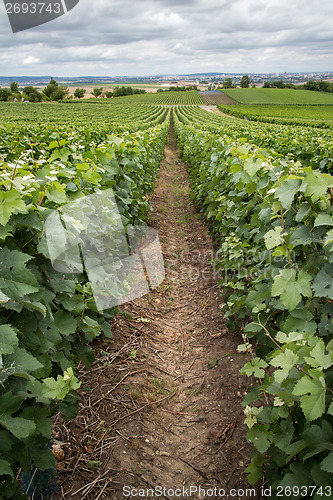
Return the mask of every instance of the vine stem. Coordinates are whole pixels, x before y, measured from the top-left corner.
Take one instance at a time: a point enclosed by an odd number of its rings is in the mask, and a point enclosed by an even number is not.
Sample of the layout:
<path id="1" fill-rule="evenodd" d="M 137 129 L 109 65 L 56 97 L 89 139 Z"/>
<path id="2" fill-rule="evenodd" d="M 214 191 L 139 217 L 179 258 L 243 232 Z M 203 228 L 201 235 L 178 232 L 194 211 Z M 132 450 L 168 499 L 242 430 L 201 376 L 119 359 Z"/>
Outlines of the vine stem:
<path id="1" fill-rule="evenodd" d="M 284 217 L 282 204 L 280 202 L 280 210 L 281 222 L 283 233 L 283 237 L 286 254 L 290 265 L 293 265 L 292 258 L 291 260 L 290 254 L 287 243 L 286 238 L 285 226 L 285 222 Z"/>
<path id="2" fill-rule="evenodd" d="M 11 180 L 11 182 L 10 191 L 13 187 L 13 184 L 17 169 L 18 165 L 16 163 Z"/>
<path id="3" fill-rule="evenodd" d="M 284 353 L 286 352 L 275 340 L 271 335 L 264 325 L 260 324 L 262 323 L 256 323 L 264 329 L 266 335 L 277 347 L 280 350 Z M 301 372 L 308 376 L 312 381 L 313 379 L 313 377 L 307 372 L 297 364 L 295 364 L 296 369 Z M 327 389 L 329 389 L 328 387 Z"/>

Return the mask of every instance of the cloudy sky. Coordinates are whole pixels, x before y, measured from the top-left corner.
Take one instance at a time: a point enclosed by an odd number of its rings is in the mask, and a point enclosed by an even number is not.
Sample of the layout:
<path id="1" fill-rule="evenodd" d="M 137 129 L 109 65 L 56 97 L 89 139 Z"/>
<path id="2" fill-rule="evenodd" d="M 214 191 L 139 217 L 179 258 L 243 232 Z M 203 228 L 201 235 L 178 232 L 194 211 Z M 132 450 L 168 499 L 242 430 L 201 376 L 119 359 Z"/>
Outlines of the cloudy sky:
<path id="1" fill-rule="evenodd" d="M 7 16 L 4 3 L 0 1 L 0 76 L 32 76 L 43 75 L 66 76 L 96 75 L 111 76 L 121 75 L 136 76 L 217 71 L 231 73 L 333 71 L 333 0 L 132 0 L 81 0 L 77 6 L 65 15 L 39 27 L 13 34 Z"/>

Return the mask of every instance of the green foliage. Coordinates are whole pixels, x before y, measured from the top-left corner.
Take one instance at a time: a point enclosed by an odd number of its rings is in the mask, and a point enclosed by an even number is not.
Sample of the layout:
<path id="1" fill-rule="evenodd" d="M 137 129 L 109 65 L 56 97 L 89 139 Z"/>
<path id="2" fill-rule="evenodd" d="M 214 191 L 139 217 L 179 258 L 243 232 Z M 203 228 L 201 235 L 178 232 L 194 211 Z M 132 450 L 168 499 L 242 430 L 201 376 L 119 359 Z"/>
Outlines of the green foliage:
<path id="1" fill-rule="evenodd" d="M 96 98 L 97 98 L 101 96 L 103 92 L 103 87 L 99 88 L 94 88 L 92 92 L 90 93 Z"/>
<path id="2" fill-rule="evenodd" d="M 236 89 L 231 89 L 226 91 L 226 94 L 241 104 L 319 104 L 333 104 L 333 95 L 327 94 L 315 93 L 308 90 L 302 90 L 271 88 L 260 88 L 250 89 L 238 88 Z"/>
<path id="3" fill-rule="evenodd" d="M 300 487 L 305 485 L 330 486 L 333 482 L 332 466 L 333 406 L 333 361 L 332 282 L 333 270 L 332 197 L 333 178 L 313 167 L 248 142 L 239 134 L 238 125 L 227 119 L 223 120 L 224 128 L 216 126 L 217 120 L 212 117 L 210 127 L 200 112 L 181 108 L 176 111 L 175 123 L 177 139 L 191 173 L 193 194 L 202 213 L 206 217 L 218 248 L 215 265 L 220 274 L 220 284 L 223 288 L 226 303 L 224 311 L 229 327 L 242 327 L 245 342 L 240 348 L 240 353 L 254 347 L 257 356 L 243 366 L 241 373 L 257 379 L 259 387 L 254 388 L 244 401 L 247 435 L 253 444 L 251 463 L 247 469 L 249 481 L 254 484 L 264 475 L 276 493 L 278 487 Z M 297 145 L 298 149 L 307 148 L 302 136 Z M 241 124 L 242 132 L 246 129 L 247 125 Z M 252 134 L 250 122 L 248 136 Z"/>
<path id="4" fill-rule="evenodd" d="M 86 92 L 87 91 L 83 88 L 76 88 L 74 92 L 74 97 L 79 98 L 77 99 L 83 98 Z"/>
<path id="5" fill-rule="evenodd" d="M 23 98 L 25 98 L 34 103 L 35 102 L 41 102 L 43 97 L 41 92 L 38 91 L 35 87 L 31 86 L 27 86 L 23 88 Z"/>
<path id="6" fill-rule="evenodd" d="M 276 123 L 296 125 L 300 125 L 332 128 L 333 124 L 333 110 L 332 105 L 304 105 L 282 104 L 278 105 L 254 104 L 256 105 L 220 106 L 220 109 L 226 113 L 241 118 L 247 117 L 247 119 L 269 123 Z"/>
<path id="7" fill-rule="evenodd" d="M 10 90 L 12 94 L 18 94 L 19 92 L 19 86 L 17 82 L 11 82 L 10 85 Z"/>
<path id="8" fill-rule="evenodd" d="M 237 120 L 226 117 L 216 115 L 194 107 L 182 108 L 181 119 L 184 124 L 194 124 L 202 130 L 206 130 L 215 134 L 226 135 L 226 131 L 236 139 L 240 141 L 245 141 L 265 149 L 279 153 L 289 159 L 299 160 L 304 167 L 310 166 L 317 170 L 318 166 L 322 171 L 329 172 L 333 165 L 333 143 L 331 131 L 320 128 L 308 127 L 290 126 L 252 122 L 245 120 Z M 239 106 L 223 106 L 223 109 L 239 109 Z M 252 160 L 248 160 L 250 167 Z M 297 109 L 302 109 L 305 107 L 300 107 Z"/>
<path id="9" fill-rule="evenodd" d="M 242 88 L 249 88 L 250 84 L 250 80 L 248 76 L 249 75 L 243 75 L 241 79 L 240 86 Z"/>
<path id="10" fill-rule="evenodd" d="M 63 99 L 67 96 L 68 92 L 68 88 L 62 85 L 60 85 L 51 77 L 50 83 L 44 88 L 43 93 L 50 101 L 58 101 Z"/>
<path id="11" fill-rule="evenodd" d="M 54 456 L 45 446 L 50 441 L 51 417 L 59 410 L 65 419 L 74 418 L 78 408 L 77 390 L 80 384 L 76 377 L 76 366 L 80 360 L 89 368 L 94 360 L 90 342 L 99 337 L 112 338 L 111 323 L 116 310 L 108 309 L 102 314 L 98 313 L 86 274 L 64 274 L 52 268 L 45 236 L 45 222 L 49 215 L 69 202 L 100 190 L 113 189 L 124 224 L 141 224 L 150 210 L 148 195 L 153 190 L 169 127 L 168 110 L 150 106 L 121 111 L 119 119 L 125 122 L 114 136 L 104 120 L 100 125 L 94 124 L 96 106 L 89 106 L 91 114 L 86 120 L 70 117 L 73 124 L 59 128 L 58 122 L 52 125 L 53 111 L 60 108 L 65 112 L 65 106 L 45 104 L 40 108 L 43 113 L 49 113 L 49 120 L 43 115 L 44 123 L 20 123 L 1 128 L 0 213 L 0 338 L 0 474 L 1 494 L 6 498 L 20 498 L 15 478 L 20 467 L 29 475 L 32 459 L 38 469 L 43 470 L 54 466 Z M 126 126 L 125 113 L 130 117 L 127 129 L 133 131 L 122 133 Z"/>
<path id="12" fill-rule="evenodd" d="M 8 101 L 11 95 L 11 91 L 9 89 L 5 88 L 0 88 L 0 101 Z"/>

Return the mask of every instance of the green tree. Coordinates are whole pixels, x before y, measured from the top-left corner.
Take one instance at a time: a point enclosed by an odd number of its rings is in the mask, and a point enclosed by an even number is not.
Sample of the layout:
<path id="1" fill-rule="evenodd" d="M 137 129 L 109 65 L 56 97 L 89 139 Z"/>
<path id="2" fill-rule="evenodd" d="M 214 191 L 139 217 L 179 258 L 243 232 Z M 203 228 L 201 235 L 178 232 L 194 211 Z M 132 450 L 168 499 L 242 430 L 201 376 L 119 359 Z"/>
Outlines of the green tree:
<path id="1" fill-rule="evenodd" d="M 102 95 L 103 91 L 103 88 L 94 88 L 92 93 L 91 91 L 91 93 L 97 100 L 97 98 Z"/>
<path id="2" fill-rule="evenodd" d="M 84 97 L 84 96 L 86 92 L 87 91 L 83 88 L 76 88 L 76 89 L 74 93 L 74 97 L 79 99 Z"/>
<path id="3" fill-rule="evenodd" d="M 241 79 L 240 86 L 243 88 L 249 88 L 250 84 L 250 80 L 248 76 L 249 75 L 244 75 Z"/>
<path id="4" fill-rule="evenodd" d="M 232 78 L 228 77 L 230 78 L 226 78 L 223 82 L 223 88 L 233 88 L 234 86 L 232 79 Z"/>
<path id="5" fill-rule="evenodd" d="M 68 88 L 62 85 L 60 86 L 58 86 L 51 95 L 51 101 L 57 101 L 62 100 L 66 98 L 68 94 Z"/>
<path id="6" fill-rule="evenodd" d="M 23 90 L 23 98 L 26 99 L 26 98 L 31 102 L 41 102 L 42 100 L 43 95 L 34 87 L 32 86 L 25 86 Z"/>
<path id="7" fill-rule="evenodd" d="M 11 91 L 9 89 L 5 88 L 0 88 L 0 101 L 6 101 L 10 98 L 11 94 Z"/>
<path id="8" fill-rule="evenodd" d="M 113 92 L 111 91 L 105 91 L 104 94 L 106 98 L 112 98 L 113 96 Z"/>
<path id="9" fill-rule="evenodd" d="M 47 98 L 48 100 L 53 101 L 58 101 L 64 99 L 68 94 L 68 88 L 62 85 L 59 85 L 51 76 L 51 79 L 49 83 L 45 89 L 44 87 L 43 93 Z"/>
<path id="10" fill-rule="evenodd" d="M 52 94 L 56 91 L 59 85 L 53 78 L 52 76 L 51 79 L 48 85 L 44 88 L 43 93 L 46 96 L 51 100 L 52 100 L 51 98 Z"/>
<path id="11" fill-rule="evenodd" d="M 19 92 L 19 86 L 17 82 L 11 82 L 10 85 L 10 91 L 14 94 L 18 94 Z"/>
<path id="12" fill-rule="evenodd" d="M 282 80 L 277 80 L 272 82 L 272 86 L 276 88 L 285 88 L 285 86 Z"/>

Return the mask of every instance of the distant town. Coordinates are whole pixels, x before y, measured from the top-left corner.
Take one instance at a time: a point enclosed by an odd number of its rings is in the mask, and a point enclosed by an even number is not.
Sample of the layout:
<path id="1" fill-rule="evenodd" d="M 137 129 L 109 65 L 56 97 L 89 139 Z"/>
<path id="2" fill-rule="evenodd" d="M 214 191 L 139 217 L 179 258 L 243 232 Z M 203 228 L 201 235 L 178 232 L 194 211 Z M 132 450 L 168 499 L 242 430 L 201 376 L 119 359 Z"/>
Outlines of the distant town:
<path id="1" fill-rule="evenodd" d="M 118 85 L 122 84 L 127 85 L 131 84 L 153 86 L 157 87 L 180 86 L 191 86 L 195 85 L 202 90 L 216 86 L 222 86 L 224 81 L 228 78 L 232 80 L 233 85 L 240 85 L 241 80 L 245 73 L 211 73 L 198 73 L 181 75 L 161 75 L 141 77 L 117 76 L 113 77 L 107 76 L 59 77 L 53 75 L 59 83 L 69 86 L 96 85 Z M 285 83 L 300 85 L 305 83 L 310 80 L 325 81 L 333 82 L 333 71 L 331 72 L 288 73 L 271 73 L 267 74 L 253 73 L 246 73 L 249 77 L 251 86 L 261 87 L 267 82 L 281 80 Z M 50 75 L 46 76 L 12 76 L 0 77 L 0 86 L 7 87 L 14 81 L 21 87 L 31 85 L 39 87 L 47 85 L 50 80 Z"/>

